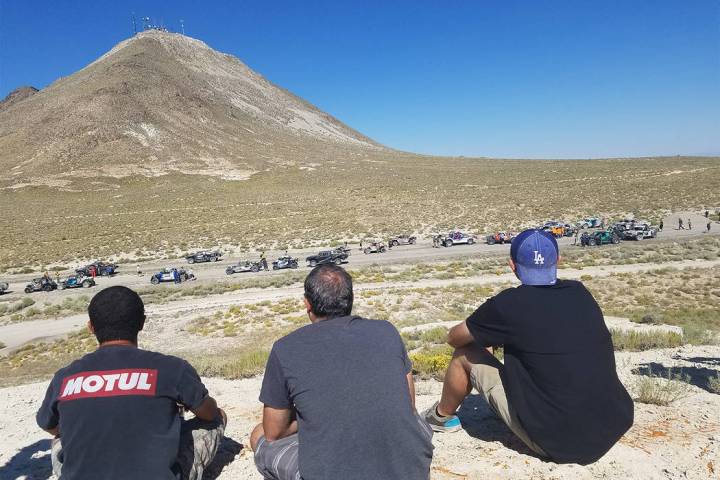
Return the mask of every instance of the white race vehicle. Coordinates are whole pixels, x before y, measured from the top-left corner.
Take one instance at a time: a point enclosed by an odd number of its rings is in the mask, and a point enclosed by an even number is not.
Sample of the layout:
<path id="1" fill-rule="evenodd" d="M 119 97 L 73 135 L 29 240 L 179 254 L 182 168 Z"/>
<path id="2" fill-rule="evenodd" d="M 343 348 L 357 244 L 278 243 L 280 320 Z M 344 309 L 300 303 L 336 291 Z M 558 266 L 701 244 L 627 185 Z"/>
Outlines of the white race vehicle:
<path id="1" fill-rule="evenodd" d="M 477 240 L 477 237 L 473 235 L 459 231 L 453 231 L 455 232 L 450 232 L 447 236 L 443 238 L 441 242 L 443 246 L 448 247 L 455 245 L 459 245 L 463 244 L 470 245 L 474 244 Z"/>

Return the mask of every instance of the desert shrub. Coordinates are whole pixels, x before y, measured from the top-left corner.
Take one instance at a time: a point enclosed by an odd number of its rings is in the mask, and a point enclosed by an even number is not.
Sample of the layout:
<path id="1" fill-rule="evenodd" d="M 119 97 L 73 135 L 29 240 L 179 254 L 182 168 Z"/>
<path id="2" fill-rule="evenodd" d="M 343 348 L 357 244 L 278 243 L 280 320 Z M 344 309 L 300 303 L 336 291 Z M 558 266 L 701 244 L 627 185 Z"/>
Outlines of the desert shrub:
<path id="1" fill-rule="evenodd" d="M 648 376 L 642 375 L 638 376 L 635 382 L 636 401 L 640 403 L 663 406 L 667 406 L 679 400 L 688 396 L 690 389 L 687 378 L 680 372 L 674 372 L 669 369 L 667 377 L 657 376 Z"/>
<path id="2" fill-rule="evenodd" d="M 269 355 L 269 351 L 265 349 L 257 349 L 253 350 L 243 349 L 237 349 L 210 355 L 192 356 L 187 359 L 195 368 L 201 376 L 214 377 L 218 377 L 226 379 L 233 379 L 248 378 L 262 373 Z"/>
<path id="3" fill-rule="evenodd" d="M 679 346 L 684 344 L 683 336 L 675 332 L 658 330 L 648 332 L 628 331 L 613 329 L 610 330 L 612 338 L 614 349 L 620 351 L 624 350 L 635 351 L 641 351 L 659 348 L 670 348 Z"/>
<path id="4" fill-rule="evenodd" d="M 708 389 L 712 392 L 718 394 L 720 394 L 720 373 L 717 373 L 714 377 L 710 377 L 708 380 Z"/>
<path id="5" fill-rule="evenodd" d="M 449 346 L 436 346 L 438 347 L 423 348 L 417 352 L 411 354 L 410 358 L 413 364 L 413 373 L 425 377 L 432 377 L 441 380 L 452 358 L 453 349 Z"/>

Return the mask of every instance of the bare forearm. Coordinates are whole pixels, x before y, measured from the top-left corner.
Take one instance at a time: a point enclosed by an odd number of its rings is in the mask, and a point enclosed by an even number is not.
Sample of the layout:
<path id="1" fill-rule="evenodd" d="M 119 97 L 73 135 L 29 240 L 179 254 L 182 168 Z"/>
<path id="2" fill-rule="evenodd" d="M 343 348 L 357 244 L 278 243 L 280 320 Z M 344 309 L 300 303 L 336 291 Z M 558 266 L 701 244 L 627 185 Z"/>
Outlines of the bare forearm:
<path id="1" fill-rule="evenodd" d="M 412 372 L 411 372 L 407 374 L 407 381 L 411 403 L 412 407 L 415 412 L 416 409 L 415 398 L 415 394 L 414 379 L 412 375 Z"/>

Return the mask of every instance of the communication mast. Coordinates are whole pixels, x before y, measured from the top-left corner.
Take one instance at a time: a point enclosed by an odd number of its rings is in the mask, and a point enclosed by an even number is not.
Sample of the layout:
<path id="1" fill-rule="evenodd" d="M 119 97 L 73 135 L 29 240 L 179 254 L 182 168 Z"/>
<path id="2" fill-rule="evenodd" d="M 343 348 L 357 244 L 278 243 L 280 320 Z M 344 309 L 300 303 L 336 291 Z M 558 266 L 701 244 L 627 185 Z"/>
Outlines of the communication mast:
<path id="1" fill-rule="evenodd" d="M 132 12 L 131 16 L 133 31 L 133 35 L 136 35 L 137 33 L 137 28 L 136 23 L 135 14 L 136 13 Z"/>
<path id="2" fill-rule="evenodd" d="M 181 30 L 182 35 L 185 35 L 184 25 L 184 21 L 185 20 L 181 19 L 178 21 L 180 22 Z"/>

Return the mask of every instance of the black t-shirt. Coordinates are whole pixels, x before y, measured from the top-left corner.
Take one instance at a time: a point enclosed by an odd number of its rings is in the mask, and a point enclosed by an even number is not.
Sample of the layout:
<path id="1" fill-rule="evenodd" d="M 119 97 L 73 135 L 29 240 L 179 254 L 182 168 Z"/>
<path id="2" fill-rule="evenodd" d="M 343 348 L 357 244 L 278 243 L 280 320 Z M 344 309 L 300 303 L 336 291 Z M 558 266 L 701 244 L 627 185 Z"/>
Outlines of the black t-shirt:
<path id="1" fill-rule="evenodd" d="M 62 480 L 98 478 L 109 479 L 175 479 L 171 470 L 178 454 L 180 431 L 179 403 L 191 410 L 199 407 L 208 394 L 195 369 L 182 359 L 127 346 L 106 346 L 98 349 L 57 372 L 49 385 L 44 402 L 37 414 L 37 423 L 41 428 L 50 429 L 59 426 L 63 449 Z"/>
<path id="2" fill-rule="evenodd" d="M 509 405 L 514 409 L 529 436 L 556 462 L 588 464 L 602 457 L 633 423 L 633 402 L 617 376 L 612 342 L 600 308 L 589 292 L 580 282 L 560 280 L 554 286 L 522 286 L 505 290 L 482 305 L 467 320 L 467 326 L 477 343 L 483 346 L 505 345 L 503 381 Z"/>
<path id="3" fill-rule="evenodd" d="M 345 316 L 327 320 L 305 326 L 277 341 L 273 347 L 267 364 L 260 397 L 261 402 L 273 408 L 296 409 L 299 429 L 299 465 L 302 478 L 306 480 L 328 479 L 359 480 L 424 480 L 428 478 L 433 449 L 429 432 L 422 428 L 412 406 L 406 376 L 411 370 L 411 364 L 397 330 L 388 322 Z"/>

